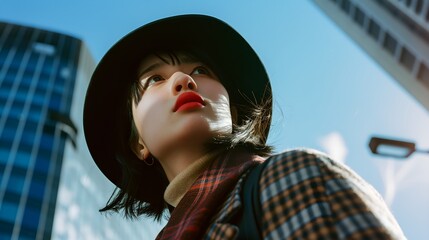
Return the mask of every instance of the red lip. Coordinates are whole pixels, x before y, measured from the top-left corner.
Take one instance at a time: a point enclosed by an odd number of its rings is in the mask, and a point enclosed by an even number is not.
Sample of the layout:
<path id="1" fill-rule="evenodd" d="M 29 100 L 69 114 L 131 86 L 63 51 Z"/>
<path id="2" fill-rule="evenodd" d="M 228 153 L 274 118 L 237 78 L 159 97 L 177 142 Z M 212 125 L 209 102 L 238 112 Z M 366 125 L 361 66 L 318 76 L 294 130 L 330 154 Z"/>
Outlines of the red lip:
<path id="1" fill-rule="evenodd" d="M 200 107 L 204 106 L 204 101 L 202 97 L 198 94 L 194 92 L 190 91 L 189 92 L 185 92 L 179 95 L 177 99 L 173 110 L 174 112 L 196 108 L 200 108 Z"/>

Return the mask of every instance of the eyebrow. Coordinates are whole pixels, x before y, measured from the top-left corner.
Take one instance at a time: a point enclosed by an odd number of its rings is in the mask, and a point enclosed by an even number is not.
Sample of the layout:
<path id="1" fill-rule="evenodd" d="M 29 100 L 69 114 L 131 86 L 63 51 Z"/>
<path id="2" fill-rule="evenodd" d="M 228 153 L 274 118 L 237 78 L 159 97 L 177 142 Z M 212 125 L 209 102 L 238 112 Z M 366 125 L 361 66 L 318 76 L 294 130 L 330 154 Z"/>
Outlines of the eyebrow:
<path id="1" fill-rule="evenodd" d="M 139 71 L 139 75 L 138 73 L 139 78 L 145 74 L 159 67 L 165 63 L 157 62 L 151 65 L 146 68 L 142 69 L 144 70 Z"/>
<path id="2" fill-rule="evenodd" d="M 161 60 L 147 67 L 140 71 L 139 72 L 139 78 L 145 74 L 149 72 L 154 70 L 154 69 L 158 68 L 163 65 L 172 65 L 192 63 L 200 63 L 206 65 L 202 62 L 192 57 L 185 55 L 186 56 L 182 56 L 178 57 L 178 61 L 180 61 L 176 63 L 172 63 L 166 62 L 161 59 L 158 60 Z"/>

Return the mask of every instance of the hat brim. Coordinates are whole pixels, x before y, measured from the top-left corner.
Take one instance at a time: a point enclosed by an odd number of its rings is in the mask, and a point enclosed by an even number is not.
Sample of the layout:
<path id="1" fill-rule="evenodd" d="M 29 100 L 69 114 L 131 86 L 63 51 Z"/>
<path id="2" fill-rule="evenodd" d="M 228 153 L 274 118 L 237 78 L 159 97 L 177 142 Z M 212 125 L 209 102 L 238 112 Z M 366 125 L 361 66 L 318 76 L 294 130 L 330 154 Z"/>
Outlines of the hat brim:
<path id="1" fill-rule="evenodd" d="M 87 91 L 84 108 L 84 131 L 88 147 L 92 156 L 100 170 L 116 185 L 120 186 L 122 172 L 120 163 L 116 160 L 115 147 L 118 128 L 119 114 L 124 113 L 118 108 L 124 108 L 123 100 L 128 91 L 131 82 L 136 77 L 137 67 L 141 60 L 149 53 L 161 50 L 180 50 L 196 48 L 206 53 L 227 78 L 221 78 L 221 82 L 227 87 L 231 100 L 244 105 L 265 103 L 269 100 L 271 108 L 271 88 L 268 76 L 262 63 L 255 52 L 242 36 L 226 23 L 213 17 L 202 15 L 182 15 L 162 19 L 145 25 L 131 32 L 116 43 L 105 55 L 97 66 L 93 74 Z M 265 132 L 268 135 L 269 126 Z"/>

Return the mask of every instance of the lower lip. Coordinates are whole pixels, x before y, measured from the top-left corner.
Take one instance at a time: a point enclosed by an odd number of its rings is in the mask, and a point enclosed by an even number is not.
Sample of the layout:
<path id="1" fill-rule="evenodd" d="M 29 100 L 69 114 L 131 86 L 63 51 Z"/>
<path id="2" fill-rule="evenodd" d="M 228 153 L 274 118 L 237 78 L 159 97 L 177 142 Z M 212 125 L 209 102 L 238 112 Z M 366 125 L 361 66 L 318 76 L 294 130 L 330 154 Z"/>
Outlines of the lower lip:
<path id="1" fill-rule="evenodd" d="M 201 108 L 204 106 L 201 103 L 197 102 L 190 102 L 186 103 L 180 106 L 176 111 L 176 112 L 185 111 L 193 110 L 196 109 Z"/>

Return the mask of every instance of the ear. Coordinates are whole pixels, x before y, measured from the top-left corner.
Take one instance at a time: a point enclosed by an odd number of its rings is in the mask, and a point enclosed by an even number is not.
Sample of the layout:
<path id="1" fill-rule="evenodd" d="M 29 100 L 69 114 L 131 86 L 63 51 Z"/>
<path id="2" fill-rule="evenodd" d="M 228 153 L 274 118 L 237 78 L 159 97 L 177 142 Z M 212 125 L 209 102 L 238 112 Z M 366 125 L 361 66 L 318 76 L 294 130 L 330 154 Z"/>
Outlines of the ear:
<path id="1" fill-rule="evenodd" d="M 138 142 L 131 146 L 131 148 L 134 153 L 140 160 L 144 160 L 150 156 L 150 153 L 148 149 L 145 145 L 141 139 L 140 137 L 138 141 Z"/>
<path id="2" fill-rule="evenodd" d="M 230 106 L 230 109 L 232 121 L 233 124 L 237 124 L 238 118 L 238 112 L 236 107 L 234 106 Z"/>

